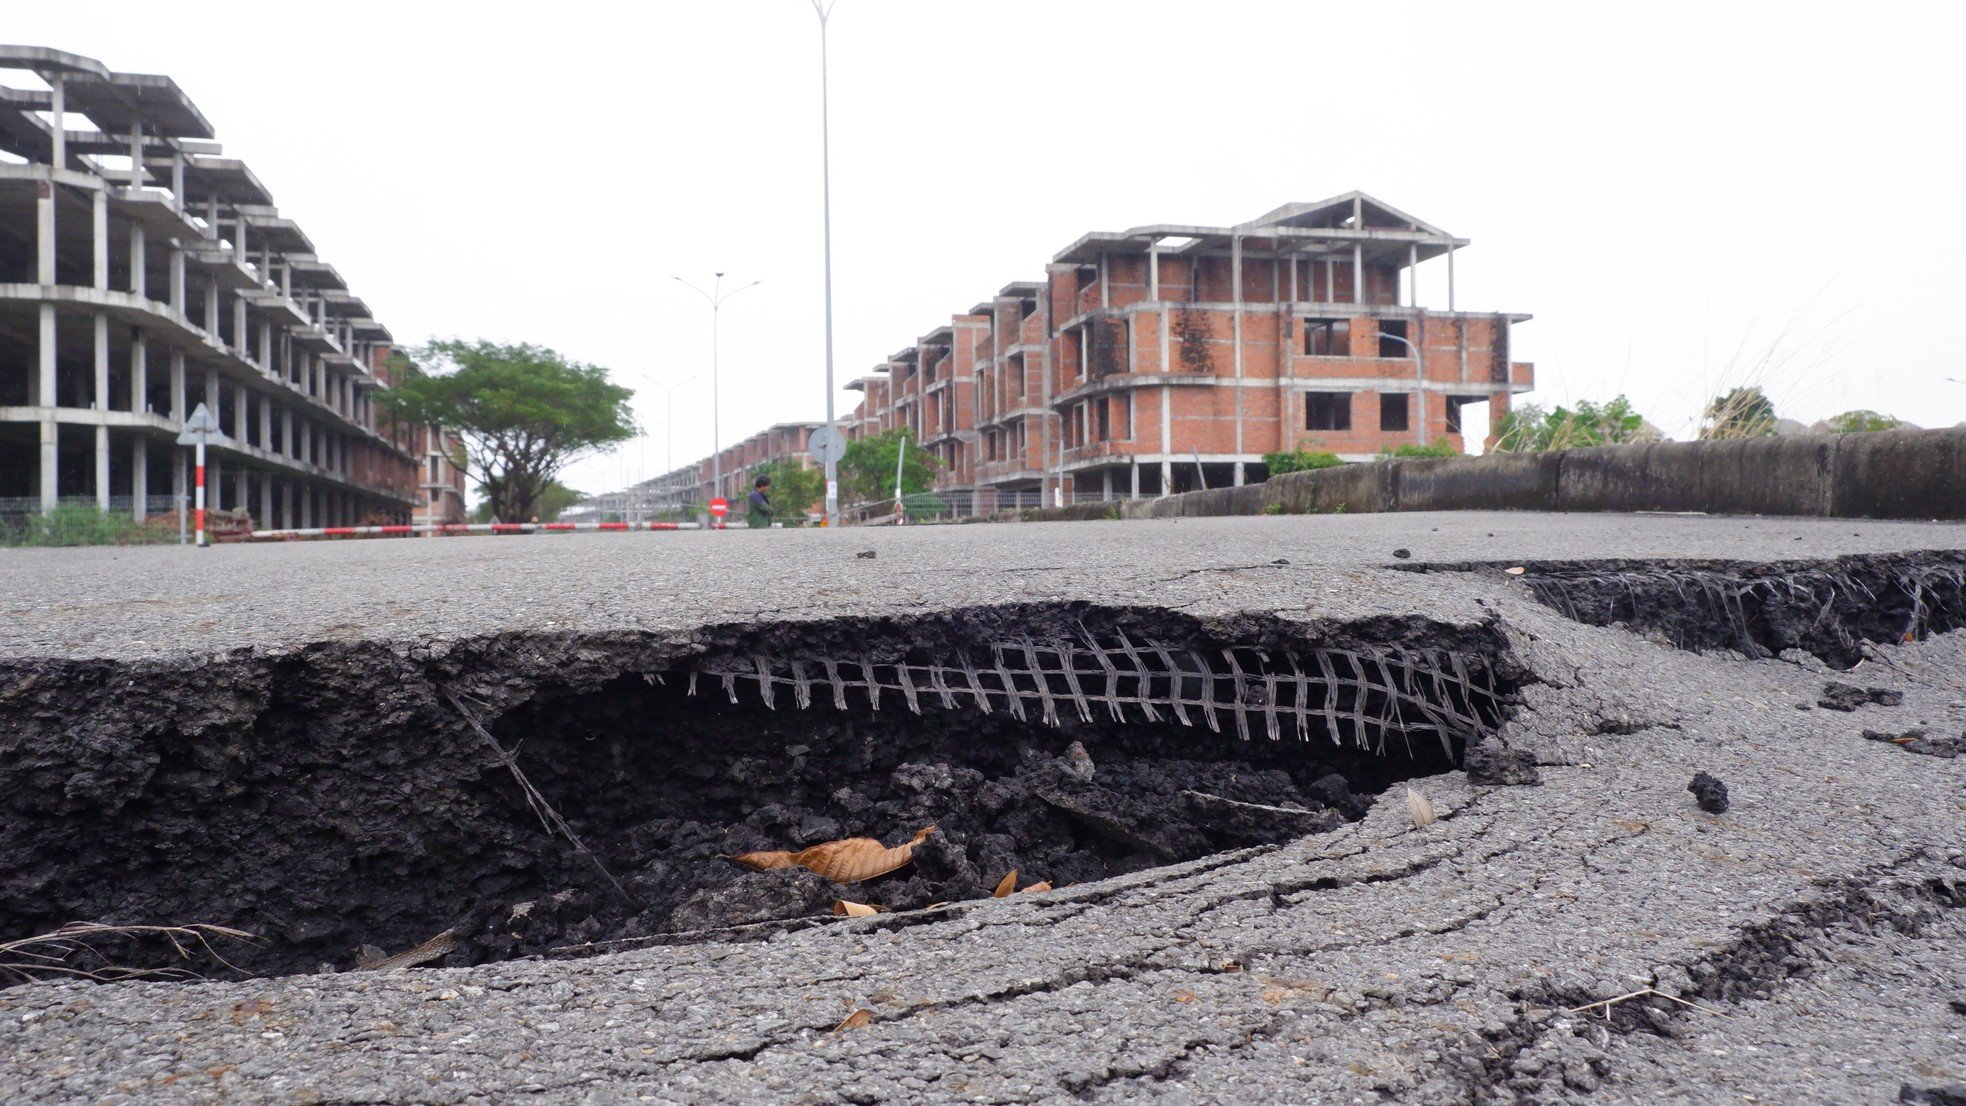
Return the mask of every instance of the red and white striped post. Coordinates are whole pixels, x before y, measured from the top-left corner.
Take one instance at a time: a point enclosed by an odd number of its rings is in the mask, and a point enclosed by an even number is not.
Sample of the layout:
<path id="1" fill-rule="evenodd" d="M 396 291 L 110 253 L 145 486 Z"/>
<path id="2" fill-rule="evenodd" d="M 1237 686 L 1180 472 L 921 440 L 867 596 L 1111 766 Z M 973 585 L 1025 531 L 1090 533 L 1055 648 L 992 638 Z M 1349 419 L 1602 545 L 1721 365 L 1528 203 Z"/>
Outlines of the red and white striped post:
<path id="1" fill-rule="evenodd" d="M 178 445 L 192 446 L 195 450 L 195 545 L 201 548 L 208 547 L 206 511 L 206 448 L 208 437 L 217 432 L 222 443 L 226 440 L 219 428 L 217 420 L 206 404 L 200 403 L 186 420 L 177 440 Z"/>
<path id="2" fill-rule="evenodd" d="M 207 547 L 206 510 L 206 465 L 204 436 L 201 432 L 195 447 L 195 543 L 198 548 Z"/>

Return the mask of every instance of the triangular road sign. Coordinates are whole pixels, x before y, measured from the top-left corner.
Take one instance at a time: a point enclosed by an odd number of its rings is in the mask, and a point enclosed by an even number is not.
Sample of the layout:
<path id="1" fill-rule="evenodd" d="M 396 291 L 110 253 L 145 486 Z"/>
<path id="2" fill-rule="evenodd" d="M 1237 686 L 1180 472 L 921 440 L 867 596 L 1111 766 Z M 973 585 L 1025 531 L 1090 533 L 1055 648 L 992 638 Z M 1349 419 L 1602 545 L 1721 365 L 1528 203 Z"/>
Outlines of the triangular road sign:
<path id="1" fill-rule="evenodd" d="M 177 438 L 177 444 L 190 446 L 199 444 L 202 439 L 208 444 L 221 444 L 227 441 L 226 436 L 221 432 L 218 420 L 205 403 L 200 402 L 184 424 L 184 428 Z"/>

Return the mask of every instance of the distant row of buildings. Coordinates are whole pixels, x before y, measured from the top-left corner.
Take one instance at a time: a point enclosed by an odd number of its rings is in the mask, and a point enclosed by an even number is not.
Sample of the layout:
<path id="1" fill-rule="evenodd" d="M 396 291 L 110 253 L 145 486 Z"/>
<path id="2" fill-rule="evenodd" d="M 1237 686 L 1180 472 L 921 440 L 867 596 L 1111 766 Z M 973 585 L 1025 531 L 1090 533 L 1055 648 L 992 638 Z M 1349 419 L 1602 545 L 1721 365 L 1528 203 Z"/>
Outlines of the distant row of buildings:
<path id="1" fill-rule="evenodd" d="M 168 76 L 113 71 L 92 59 L 41 47 L 0 45 L 0 513 L 47 512 L 68 501 L 147 516 L 176 510 L 192 479 L 177 436 L 198 403 L 215 413 L 225 437 L 209 452 L 208 499 L 215 509 L 244 509 L 261 528 L 415 521 L 462 521 L 465 477 L 452 463 L 456 442 L 436 427 L 392 424 L 375 400 L 387 386 L 391 336 L 243 162 L 224 156 L 205 117 Z"/>
<path id="2" fill-rule="evenodd" d="M 1484 402 L 1497 423 L 1514 395 L 1533 388 L 1533 366 L 1512 358 L 1512 328 L 1529 315 L 1456 310 L 1454 255 L 1469 243 L 1370 196 L 1354 192 L 1315 203 L 1290 204 L 1232 228 L 1165 224 L 1084 236 L 1052 257 L 1044 280 L 1014 283 L 918 338 L 848 385 L 862 397 L 839 425 L 849 440 L 901 429 L 941 461 L 936 493 L 961 509 L 978 511 L 1064 500 L 1153 496 L 1263 480 L 1265 453 L 1313 448 L 1363 461 L 1390 447 L 1443 443 L 1462 448 L 1462 407 Z M 716 496 L 739 500 L 755 467 L 770 461 L 810 464 L 805 442 L 818 422 L 770 427 L 709 457 L 618 495 L 640 509 L 681 509 Z M 1437 258 L 1438 284 L 1423 286 L 1420 265 Z"/>

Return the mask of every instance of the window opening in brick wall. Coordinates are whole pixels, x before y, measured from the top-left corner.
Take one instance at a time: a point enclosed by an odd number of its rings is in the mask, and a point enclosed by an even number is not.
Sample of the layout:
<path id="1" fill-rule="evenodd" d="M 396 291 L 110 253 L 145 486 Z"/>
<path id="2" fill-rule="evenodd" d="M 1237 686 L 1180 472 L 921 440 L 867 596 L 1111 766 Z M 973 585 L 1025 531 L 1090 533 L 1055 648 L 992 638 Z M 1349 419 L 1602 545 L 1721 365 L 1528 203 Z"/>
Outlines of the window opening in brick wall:
<path id="1" fill-rule="evenodd" d="M 1351 430 L 1351 394 L 1339 392 L 1306 392 L 1306 430 Z"/>
<path id="2" fill-rule="evenodd" d="M 1349 319 L 1337 319 L 1305 318 L 1303 322 L 1304 328 L 1304 355 L 1309 356 L 1349 356 Z"/>
<path id="3" fill-rule="evenodd" d="M 1485 395 L 1445 396 L 1446 432 L 1458 434 L 1462 432 L 1462 407 L 1472 403 L 1485 403 L 1489 397 Z"/>
<path id="4" fill-rule="evenodd" d="M 1380 393 L 1380 430 L 1386 432 L 1403 432 L 1409 430 L 1409 395 L 1395 393 Z"/>
<path id="5" fill-rule="evenodd" d="M 1381 319 L 1378 324 L 1378 356 L 1382 358 L 1410 358 L 1413 352 L 1403 341 L 1409 338 L 1407 321 L 1401 320 Z"/>

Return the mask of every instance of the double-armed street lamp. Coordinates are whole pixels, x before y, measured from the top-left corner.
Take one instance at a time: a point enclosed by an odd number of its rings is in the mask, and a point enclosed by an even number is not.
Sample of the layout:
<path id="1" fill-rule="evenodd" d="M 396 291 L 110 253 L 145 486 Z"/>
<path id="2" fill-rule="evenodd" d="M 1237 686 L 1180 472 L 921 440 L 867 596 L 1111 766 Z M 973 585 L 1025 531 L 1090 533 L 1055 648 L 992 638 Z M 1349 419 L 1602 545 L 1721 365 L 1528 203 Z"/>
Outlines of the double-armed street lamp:
<path id="1" fill-rule="evenodd" d="M 715 272 L 715 279 L 712 290 L 706 291 L 676 275 L 671 278 L 701 295 L 711 305 L 713 346 L 712 355 L 713 420 L 713 497 L 723 496 L 721 463 L 720 416 L 718 378 L 719 356 L 719 322 L 721 305 L 725 301 L 763 282 L 757 280 L 726 293 L 721 290 L 721 282 L 724 272 Z"/>

